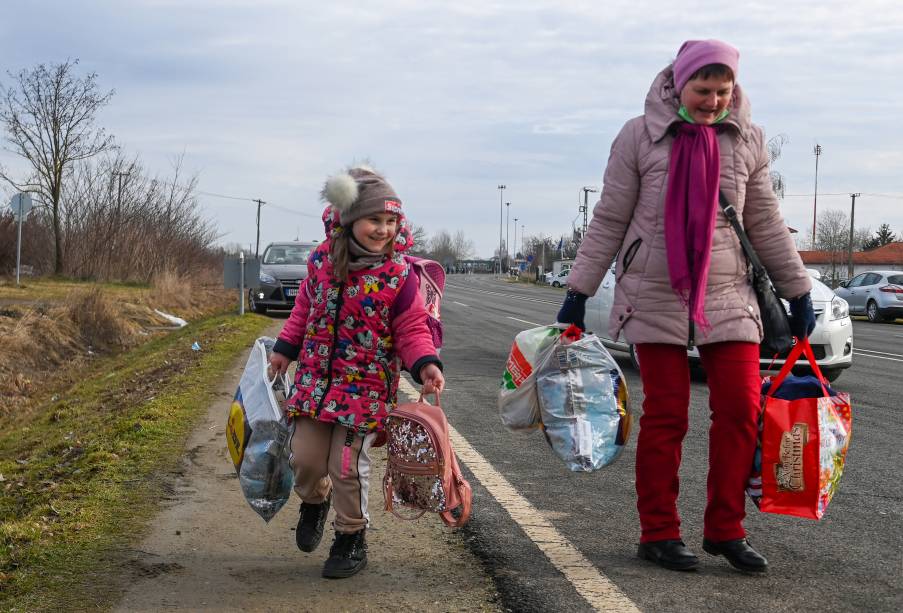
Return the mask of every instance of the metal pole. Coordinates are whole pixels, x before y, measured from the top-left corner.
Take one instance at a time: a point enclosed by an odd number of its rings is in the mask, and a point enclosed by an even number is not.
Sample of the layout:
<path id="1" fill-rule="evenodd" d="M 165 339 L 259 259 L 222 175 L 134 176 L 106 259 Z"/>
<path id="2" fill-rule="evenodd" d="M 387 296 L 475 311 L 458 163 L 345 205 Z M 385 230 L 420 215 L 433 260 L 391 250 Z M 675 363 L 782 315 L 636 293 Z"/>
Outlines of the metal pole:
<path id="1" fill-rule="evenodd" d="M 243 250 L 239 254 L 240 274 L 240 290 L 239 301 L 240 305 L 239 312 L 240 315 L 244 315 L 244 297 L 245 275 L 245 258 Z"/>
<path id="2" fill-rule="evenodd" d="M 819 158 L 822 152 L 822 147 L 817 143 L 814 148 L 814 152 L 816 161 L 815 166 L 815 188 L 813 206 L 813 217 L 812 240 L 811 248 L 814 252 L 816 248 L 816 232 L 817 210 L 817 188 L 818 166 Z"/>
<path id="3" fill-rule="evenodd" d="M 21 252 L 22 232 L 23 214 L 22 210 L 23 204 L 23 199 L 20 195 L 18 198 L 18 221 L 16 266 L 16 285 L 18 288 L 20 281 L 20 270 Z"/>
<path id="4" fill-rule="evenodd" d="M 589 187 L 583 187 L 582 189 L 584 193 L 584 202 L 580 210 L 583 214 L 583 223 L 582 227 L 581 240 L 584 238 L 587 230 L 588 222 L 588 193 L 595 193 L 599 190 Z"/>
<path id="5" fill-rule="evenodd" d="M 859 192 L 850 194 L 852 200 L 851 205 L 850 227 L 848 251 L 848 279 L 852 279 L 854 275 L 853 249 L 854 233 L 855 199 L 861 195 Z"/>
<path id="6" fill-rule="evenodd" d="M 514 232 L 514 255 L 515 261 L 516 263 L 517 253 L 517 226 L 518 218 L 514 218 L 515 223 Z"/>
<path id="7" fill-rule="evenodd" d="M 509 237 L 510 215 L 510 202 L 506 202 L 506 219 L 505 246 L 505 251 L 506 259 L 505 257 L 506 270 L 510 270 L 509 258 L 510 246 Z"/>
<path id="8" fill-rule="evenodd" d="M 502 255 L 502 240 L 503 198 L 503 190 L 506 189 L 506 185 L 500 184 L 497 189 L 499 189 L 500 199 L 500 215 L 499 238 L 499 244 L 498 257 L 499 267 L 498 272 L 500 276 L 502 267 L 501 261 Z"/>

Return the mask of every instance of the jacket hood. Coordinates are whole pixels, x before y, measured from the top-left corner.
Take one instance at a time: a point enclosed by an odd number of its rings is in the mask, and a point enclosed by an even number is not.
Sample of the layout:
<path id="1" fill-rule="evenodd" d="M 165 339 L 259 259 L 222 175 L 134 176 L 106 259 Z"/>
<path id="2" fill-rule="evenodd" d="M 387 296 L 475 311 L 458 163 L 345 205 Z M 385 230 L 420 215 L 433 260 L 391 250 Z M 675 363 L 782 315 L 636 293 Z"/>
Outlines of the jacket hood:
<path id="1" fill-rule="evenodd" d="M 325 209 L 322 216 L 326 236 L 327 240 L 331 240 L 346 230 L 340 223 L 340 211 L 330 204 Z M 402 213 L 398 213 L 398 223 L 394 248 L 395 252 L 403 252 L 412 247 L 414 242 L 412 233 L 409 228 L 405 217 Z"/>
<path id="2" fill-rule="evenodd" d="M 675 91 L 673 79 L 673 66 L 669 65 L 660 72 L 653 82 L 646 97 L 644 119 L 646 127 L 654 143 L 658 142 L 666 135 L 672 124 L 683 121 L 677 113 L 680 107 L 679 93 Z M 735 83 L 730 108 L 730 113 L 719 125 L 733 126 L 745 141 L 749 141 L 750 136 L 751 118 L 750 104 L 739 84 Z"/>

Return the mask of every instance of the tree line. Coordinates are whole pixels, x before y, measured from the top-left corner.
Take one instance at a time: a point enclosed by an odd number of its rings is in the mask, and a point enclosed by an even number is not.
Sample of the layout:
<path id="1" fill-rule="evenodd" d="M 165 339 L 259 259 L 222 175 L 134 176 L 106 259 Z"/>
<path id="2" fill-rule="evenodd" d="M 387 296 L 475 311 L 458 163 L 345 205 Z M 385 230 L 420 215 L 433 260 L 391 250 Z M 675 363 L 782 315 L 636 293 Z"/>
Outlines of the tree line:
<path id="1" fill-rule="evenodd" d="M 156 274 L 166 271 L 188 273 L 219 264 L 222 256 L 214 246 L 217 236 L 216 227 L 202 217 L 196 197 L 197 176 L 183 177 L 181 157 L 175 161 L 170 176 L 151 176 L 136 156 L 128 156 L 97 121 L 98 113 L 111 102 L 115 90 L 101 91 L 95 73 L 78 75 L 78 59 L 55 64 L 41 64 L 10 75 L 7 85 L 0 83 L 0 122 L 5 130 L 6 149 L 23 159 L 25 170 L 18 172 L 0 165 L 0 180 L 16 192 L 30 192 L 36 208 L 23 224 L 22 261 L 34 267 L 35 272 L 101 280 L 148 281 Z M 0 272 L 15 266 L 16 226 L 8 209 L 0 218 Z"/>

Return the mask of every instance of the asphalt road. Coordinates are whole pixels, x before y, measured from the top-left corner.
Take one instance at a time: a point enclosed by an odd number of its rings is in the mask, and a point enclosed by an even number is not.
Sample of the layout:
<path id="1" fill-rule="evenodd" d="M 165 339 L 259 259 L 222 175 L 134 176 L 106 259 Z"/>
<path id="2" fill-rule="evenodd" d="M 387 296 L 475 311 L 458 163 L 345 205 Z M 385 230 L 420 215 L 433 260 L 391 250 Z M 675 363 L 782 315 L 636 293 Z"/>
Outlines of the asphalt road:
<path id="1" fill-rule="evenodd" d="M 539 433 L 511 433 L 502 426 L 497 415 L 496 394 L 507 353 L 517 331 L 553 321 L 564 291 L 509 283 L 480 275 L 450 275 L 442 305 L 446 344 L 442 351 L 448 386 L 442 402 L 453 426 L 602 573 L 614 582 L 640 609 L 647 611 L 903 611 L 903 472 L 900 467 L 903 430 L 900 383 L 903 373 L 903 325 L 854 322 L 854 363 L 834 385 L 851 394 L 853 405 L 853 438 L 841 487 L 821 522 L 761 513 L 749 502 L 746 527 L 753 545 L 769 558 L 770 570 L 764 577 L 736 573 L 723 558 L 708 557 L 701 549 L 707 463 L 708 392 L 705 383 L 693 382 L 689 431 L 684 446 L 679 504 L 684 540 L 703 560 L 699 571 L 688 573 L 670 572 L 636 558 L 639 528 L 634 489 L 634 464 L 638 426 L 636 420 L 627 449 L 614 464 L 593 474 L 573 474 L 554 456 Z M 585 611 L 589 607 L 489 493 L 474 479 L 474 517 L 465 534 L 469 544 L 489 567 L 508 607 L 517 611 Z M 630 384 L 631 409 L 640 417 L 643 394 L 638 375 L 626 354 L 615 354 Z"/>

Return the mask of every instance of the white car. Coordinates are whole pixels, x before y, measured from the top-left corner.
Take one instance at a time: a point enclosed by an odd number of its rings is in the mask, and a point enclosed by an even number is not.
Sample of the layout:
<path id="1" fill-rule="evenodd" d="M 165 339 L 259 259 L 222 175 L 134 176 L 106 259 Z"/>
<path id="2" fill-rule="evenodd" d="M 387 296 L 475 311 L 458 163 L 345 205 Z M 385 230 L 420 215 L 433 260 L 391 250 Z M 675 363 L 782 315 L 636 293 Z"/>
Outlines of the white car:
<path id="1" fill-rule="evenodd" d="M 813 278 L 811 296 L 816 317 L 816 326 L 809 338 L 816 360 L 825 377 L 830 381 L 837 380 L 842 370 L 851 367 L 853 350 L 853 332 L 848 303 L 819 280 Z M 625 341 L 622 333 L 617 340 L 608 338 L 609 317 L 614 297 L 615 277 L 614 264 L 606 274 L 596 294 L 587 300 L 585 322 L 588 330 L 596 333 L 607 347 L 629 353 L 635 367 L 638 363 L 634 346 Z M 761 369 L 779 370 L 784 363 L 784 359 L 774 359 L 763 349 L 761 356 Z M 699 363 L 699 351 L 695 347 L 687 351 L 692 362 Z M 789 308 L 785 301 L 785 308 Z"/>
<path id="2" fill-rule="evenodd" d="M 563 287 L 567 285 L 570 269 L 563 270 L 556 275 L 552 273 L 546 274 L 546 280 L 548 284 L 554 287 Z"/>

